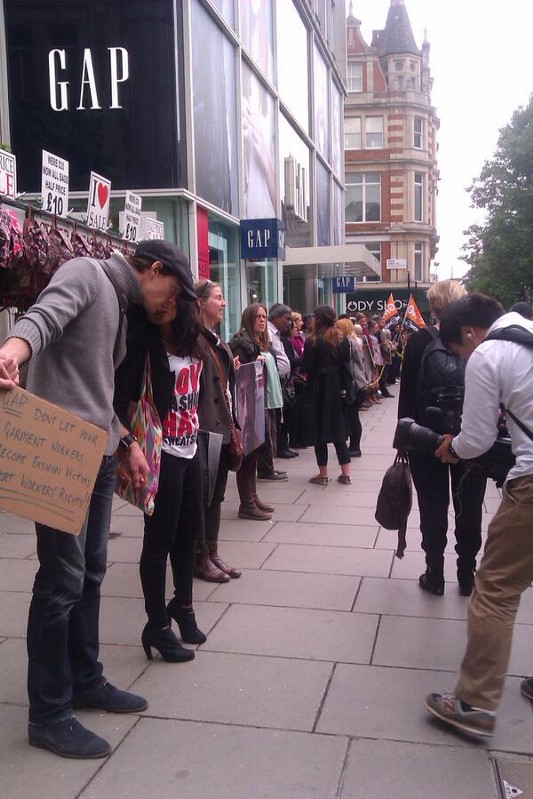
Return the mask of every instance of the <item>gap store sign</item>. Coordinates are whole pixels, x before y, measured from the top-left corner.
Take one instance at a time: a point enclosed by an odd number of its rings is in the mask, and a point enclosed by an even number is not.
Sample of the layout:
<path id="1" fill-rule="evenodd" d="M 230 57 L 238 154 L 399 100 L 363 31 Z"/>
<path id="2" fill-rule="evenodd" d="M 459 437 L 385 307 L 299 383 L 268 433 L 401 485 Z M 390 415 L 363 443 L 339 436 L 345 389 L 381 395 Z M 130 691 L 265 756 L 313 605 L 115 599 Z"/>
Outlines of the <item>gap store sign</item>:
<path id="1" fill-rule="evenodd" d="M 285 259 L 285 226 L 281 220 L 275 218 L 271 219 L 261 219 L 241 220 L 240 224 L 241 234 L 241 259 L 257 261 L 270 258 Z"/>
<path id="2" fill-rule="evenodd" d="M 4 4 L 8 73 L 8 91 L 12 148 L 19 167 L 19 191 L 39 192 L 41 188 L 42 150 L 60 155 L 70 166 L 69 182 L 71 191 L 87 191 L 91 171 L 107 176 L 114 189 L 176 188 L 185 185 L 185 148 L 182 144 L 185 117 L 178 101 L 183 85 L 183 63 L 181 3 L 174 0 L 107 0 L 103 2 L 52 0 L 0 0 Z"/>

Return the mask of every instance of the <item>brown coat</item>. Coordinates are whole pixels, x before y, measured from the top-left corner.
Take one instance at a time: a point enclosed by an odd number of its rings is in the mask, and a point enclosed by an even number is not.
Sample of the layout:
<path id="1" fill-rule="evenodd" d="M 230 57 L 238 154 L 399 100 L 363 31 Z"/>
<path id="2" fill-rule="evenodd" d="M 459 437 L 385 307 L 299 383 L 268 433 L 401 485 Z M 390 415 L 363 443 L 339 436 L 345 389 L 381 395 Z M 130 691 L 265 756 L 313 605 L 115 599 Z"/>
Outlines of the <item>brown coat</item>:
<path id="1" fill-rule="evenodd" d="M 200 429 L 222 434 L 224 444 L 229 444 L 231 427 L 235 422 L 228 409 L 219 369 L 213 353 L 215 350 L 232 398 L 232 407 L 235 407 L 234 397 L 235 377 L 235 372 L 232 353 L 227 344 L 218 339 L 211 331 L 204 329 L 198 340 L 198 344 L 204 359 L 201 379 L 199 409 L 199 417 Z"/>

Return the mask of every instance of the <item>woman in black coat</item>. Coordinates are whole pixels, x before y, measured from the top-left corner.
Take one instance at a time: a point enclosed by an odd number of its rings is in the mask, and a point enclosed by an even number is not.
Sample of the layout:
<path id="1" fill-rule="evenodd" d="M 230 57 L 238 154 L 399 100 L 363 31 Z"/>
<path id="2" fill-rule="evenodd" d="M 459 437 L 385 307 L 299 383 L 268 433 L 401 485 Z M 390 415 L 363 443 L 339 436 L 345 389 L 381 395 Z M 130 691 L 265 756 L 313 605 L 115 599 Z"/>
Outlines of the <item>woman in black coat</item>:
<path id="1" fill-rule="evenodd" d="M 351 484 L 351 460 L 346 442 L 349 432 L 346 404 L 341 395 L 346 383 L 345 377 L 350 358 L 350 344 L 335 325 L 336 317 L 334 309 L 328 306 L 318 306 L 314 313 L 313 331 L 305 343 L 301 373 L 307 380 L 308 390 L 312 392 L 313 418 L 314 423 L 313 440 L 319 473 L 309 481 L 324 486 L 329 482 L 328 471 L 328 443 L 334 444 L 341 472 L 337 479 L 344 484 Z"/>
<path id="2" fill-rule="evenodd" d="M 163 437 L 159 481 L 153 515 L 144 515 L 144 534 L 140 565 L 140 575 L 148 621 L 143 630 L 141 638 L 147 657 L 152 660 L 152 648 L 158 651 L 166 661 L 177 662 L 194 659 L 194 651 L 183 647 L 171 628 L 171 618 L 177 622 L 183 641 L 194 644 L 204 643 L 207 637 L 197 626 L 192 605 L 192 586 L 197 533 L 203 533 L 202 473 L 197 446 L 198 420 L 197 409 L 202 361 L 197 345 L 200 325 L 196 305 L 179 297 L 151 318 L 141 306 L 132 306 L 128 313 L 128 330 L 127 353 L 116 374 L 114 403 L 117 414 L 123 425 L 129 429 L 128 406 L 140 399 L 146 359 L 149 354 L 154 401 L 163 426 Z M 170 555 L 175 591 L 174 597 L 166 606 L 165 591 L 167 560 Z"/>

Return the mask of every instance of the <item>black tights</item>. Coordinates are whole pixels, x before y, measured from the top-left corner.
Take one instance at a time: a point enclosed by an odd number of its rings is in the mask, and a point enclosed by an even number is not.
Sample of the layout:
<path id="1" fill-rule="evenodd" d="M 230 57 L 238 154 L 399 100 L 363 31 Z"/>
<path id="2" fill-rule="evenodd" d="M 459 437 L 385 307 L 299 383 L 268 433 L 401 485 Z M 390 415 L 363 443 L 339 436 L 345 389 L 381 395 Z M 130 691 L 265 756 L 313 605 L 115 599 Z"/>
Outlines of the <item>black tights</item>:
<path id="1" fill-rule="evenodd" d="M 194 563 L 196 550 L 196 538 L 204 525 L 202 482 L 202 474 L 198 452 L 193 459 L 178 458 L 163 451 L 161 461 L 160 479 L 153 516 L 144 516 L 144 536 L 140 564 L 140 575 L 145 601 L 145 607 L 149 621 L 163 628 L 168 624 L 165 597 L 165 587 L 167 559 L 169 555 L 173 574 L 175 594 L 178 603 L 183 606 L 191 606 Z"/>
<path id="2" fill-rule="evenodd" d="M 340 442 L 333 442 L 336 451 L 338 462 L 340 466 L 345 465 L 351 462 L 349 451 L 345 441 Z M 318 444 L 314 447 L 317 464 L 320 468 L 326 466 L 328 462 L 328 451 L 327 444 L 323 443 L 324 444 Z"/>

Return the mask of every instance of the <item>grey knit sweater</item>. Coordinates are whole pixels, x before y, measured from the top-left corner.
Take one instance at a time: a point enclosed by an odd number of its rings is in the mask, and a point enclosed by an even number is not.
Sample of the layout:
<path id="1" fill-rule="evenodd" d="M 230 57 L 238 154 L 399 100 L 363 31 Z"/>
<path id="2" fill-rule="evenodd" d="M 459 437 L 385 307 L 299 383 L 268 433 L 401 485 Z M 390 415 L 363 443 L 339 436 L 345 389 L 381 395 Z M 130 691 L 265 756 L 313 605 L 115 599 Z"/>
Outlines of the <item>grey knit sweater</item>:
<path id="1" fill-rule="evenodd" d="M 118 444 L 118 421 L 113 409 L 114 371 L 125 355 L 126 322 L 124 322 L 120 347 L 114 364 L 113 354 L 119 322 L 119 305 L 114 287 L 97 261 L 87 258 L 75 258 L 62 265 L 35 303 L 11 330 L 10 337 L 18 337 L 27 341 L 32 349 L 27 385 L 29 391 L 71 412 L 109 432 L 106 454 L 113 454 Z M 142 298 L 140 283 L 134 270 L 119 253 L 113 253 L 108 262 L 123 292 L 130 303 L 140 303 Z"/>

